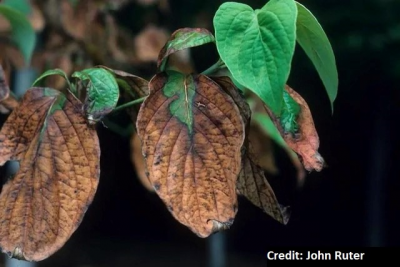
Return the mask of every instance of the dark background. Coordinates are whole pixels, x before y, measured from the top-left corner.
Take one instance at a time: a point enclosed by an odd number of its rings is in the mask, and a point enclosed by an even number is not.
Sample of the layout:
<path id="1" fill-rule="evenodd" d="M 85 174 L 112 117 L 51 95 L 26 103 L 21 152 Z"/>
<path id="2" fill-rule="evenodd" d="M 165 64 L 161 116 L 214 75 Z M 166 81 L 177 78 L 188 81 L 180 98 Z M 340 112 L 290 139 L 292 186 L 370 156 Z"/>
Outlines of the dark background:
<path id="1" fill-rule="evenodd" d="M 207 239 L 201 239 L 174 220 L 157 195 L 147 192 L 136 178 L 130 159 L 129 139 L 120 136 L 99 125 L 99 134 L 101 145 L 101 179 L 97 194 L 80 227 L 62 249 L 38 266 L 208 266 L 211 260 L 209 250 L 213 242 L 225 241 L 226 266 L 265 266 L 266 252 L 272 247 L 286 247 L 290 250 L 296 246 L 320 248 L 333 246 L 338 247 L 400 246 L 400 197 L 398 125 L 400 121 L 400 100 L 398 87 L 400 75 L 400 1 L 392 0 L 306 0 L 300 1 L 312 11 L 325 29 L 335 51 L 340 82 L 339 91 L 334 107 L 334 115 L 330 114 L 329 101 L 319 77 L 305 54 L 297 46 L 289 84 L 303 95 L 310 106 L 321 142 L 320 152 L 329 166 L 320 173 L 309 173 L 303 188 L 296 190 L 292 188 L 292 182 L 286 177 L 294 172 L 283 152 L 278 152 L 279 158 L 278 164 L 283 170 L 280 175 L 282 191 L 292 208 L 292 218 L 287 226 L 280 225 L 244 199 L 239 199 L 239 211 L 230 230 Z M 132 4 L 118 12 L 119 19 L 134 31 L 139 31 L 143 24 L 142 17 L 149 13 L 155 14 L 150 22 L 173 29 L 197 26 L 195 16 L 202 12 L 205 24 L 212 25 L 212 16 L 223 1 L 207 0 L 198 1 L 170 0 L 172 16 L 167 18 L 150 8 L 145 8 Z M 214 47 L 207 47 L 192 53 L 198 69 L 203 69 L 216 61 Z M 245 1 L 254 8 L 260 8 L 266 1 Z"/>

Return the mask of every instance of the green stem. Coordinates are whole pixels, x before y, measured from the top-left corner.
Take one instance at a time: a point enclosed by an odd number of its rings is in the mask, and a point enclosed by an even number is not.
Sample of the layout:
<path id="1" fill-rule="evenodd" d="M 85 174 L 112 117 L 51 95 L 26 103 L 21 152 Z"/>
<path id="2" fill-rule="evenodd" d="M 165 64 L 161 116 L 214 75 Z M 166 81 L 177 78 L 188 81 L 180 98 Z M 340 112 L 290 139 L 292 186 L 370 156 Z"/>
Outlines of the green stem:
<path id="1" fill-rule="evenodd" d="M 142 103 L 147 97 L 148 96 L 137 99 L 134 100 L 121 105 L 117 107 L 112 111 L 114 112 L 119 111 L 126 108 L 130 107 L 134 105 Z"/>
<path id="2" fill-rule="evenodd" d="M 210 75 L 214 73 L 218 70 L 222 68 L 226 67 L 224 62 L 223 62 L 220 58 L 217 62 L 210 67 L 201 73 L 204 75 Z"/>

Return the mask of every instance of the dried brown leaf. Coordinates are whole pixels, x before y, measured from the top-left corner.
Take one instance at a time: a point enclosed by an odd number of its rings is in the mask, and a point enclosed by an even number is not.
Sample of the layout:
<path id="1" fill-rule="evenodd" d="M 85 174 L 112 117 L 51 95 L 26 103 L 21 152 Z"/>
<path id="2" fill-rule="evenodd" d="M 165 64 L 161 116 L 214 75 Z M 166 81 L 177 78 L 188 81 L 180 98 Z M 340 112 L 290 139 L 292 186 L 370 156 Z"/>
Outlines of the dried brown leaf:
<path id="1" fill-rule="evenodd" d="M 240 112 L 232 98 L 222 90 L 220 86 L 204 75 L 189 75 L 160 73 L 152 79 L 149 86 L 150 94 L 142 105 L 137 122 L 138 134 L 142 141 L 142 150 L 145 158 L 150 180 L 157 193 L 177 220 L 184 224 L 201 237 L 206 237 L 216 231 L 228 228 L 233 222 L 237 209 L 236 182 L 240 170 L 241 160 L 241 153 L 240 149 L 244 141 L 244 124 Z"/>
<path id="2" fill-rule="evenodd" d="M 312 170 L 321 171 L 324 166 L 324 160 L 318 152 L 319 144 L 319 139 L 310 110 L 305 100 L 296 92 L 288 86 L 285 88 L 292 98 L 300 105 L 301 109 L 300 113 L 297 119 L 297 122 L 299 126 L 299 133 L 294 136 L 290 134 L 286 134 L 284 138 L 286 142 L 295 152 L 301 156 L 303 164 L 306 170 L 310 171 Z"/>
<path id="3" fill-rule="evenodd" d="M 268 165 L 270 160 L 273 159 L 273 154 L 271 148 L 267 143 L 272 141 L 267 137 L 265 140 L 260 138 L 257 143 L 257 148 L 261 148 L 263 152 L 267 152 L 270 158 L 265 159 L 266 154 L 258 154 L 256 150 L 251 145 L 251 138 L 254 134 L 254 124 L 251 124 L 250 120 L 251 116 L 251 110 L 248 104 L 240 93 L 240 91 L 234 84 L 229 77 L 220 76 L 211 78 L 222 87 L 232 98 L 239 109 L 243 120 L 246 125 L 246 133 L 245 148 L 242 149 L 242 155 L 241 170 L 236 184 L 238 194 L 242 195 L 245 197 L 252 203 L 263 210 L 269 215 L 280 222 L 286 224 L 289 218 L 288 209 L 281 206 L 278 202 L 272 189 L 265 176 L 263 166 L 272 167 Z M 262 134 L 261 130 L 257 129 L 257 134 Z M 262 167 L 257 163 L 263 162 Z"/>
<path id="4" fill-rule="evenodd" d="M 168 34 L 165 29 L 159 28 L 153 25 L 148 25 L 145 29 L 141 31 L 137 37 L 136 35 L 135 42 L 135 49 L 136 55 L 138 60 L 142 62 L 156 62 L 158 58 L 159 53 L 168 39 Z"/>
<path id="5" fill-rule="evenodd" d="M 0 133 L 0 166 L 9 160 L 16 160 L 20 162 L 20 169 L 3 187 L 0 197 L 0 245 L 4 252 L 8 253 L 13 257 L 33 261 L 43 260 L 61 248 L 78 226 L 94 196 L 99 179 L 99 161 L 100 151 L 96 131 L 88 126 L 84 117 L 81 112 L 81 104 L 69 94 L 67 98 L 58 91 L 48 88 L 31 88 L 25 95 L 20 106 L 13 111 L 4 125 Z"/>
<path id="6" fill-rule="evenodd" d="M 247 198 L 251 203 L 260 208 L 270 216 L 276 220 L 286 225 L 290 216 L 289 209 L 280 205 L 275 195 L 273 190 L 267 180 L 263 169 L 255 163 L 255 161 L 251 155 L 246 151 L 242 159 L 242 169 L 239 175 L 237 183 L 237 189 L 239 194 Z"/>
<path id="7" fill-rule="evenodd" d="M 285 89 L 295 101 L 299 104 L 301 109 L 297 119 L 299 130 L 294 136 L 290 133 L 284 134 L 278 118 L 266 107 L 265 108 L 274 123 L 278 129 L 280 129 L 281 134 L 288 145 L 291 149 L 301 156 L 302 162 L 306 170 L 310 171 L 314 170 L 321 171 L 325 164 L 324 160 L 318 151 L 319 145 L 319 139 L 310 110 L 305 100 L 296 92 L 288 86 L 286 86 Z"/>

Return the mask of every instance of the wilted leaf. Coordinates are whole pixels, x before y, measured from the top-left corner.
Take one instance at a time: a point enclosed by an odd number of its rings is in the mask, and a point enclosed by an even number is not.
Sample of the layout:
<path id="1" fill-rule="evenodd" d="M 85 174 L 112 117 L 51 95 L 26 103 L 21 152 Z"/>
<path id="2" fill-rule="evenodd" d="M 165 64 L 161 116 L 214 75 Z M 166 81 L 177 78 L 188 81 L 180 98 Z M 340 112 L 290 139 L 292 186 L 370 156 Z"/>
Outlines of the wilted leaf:
<path id="1" fill-rule="evenodd" d="M 138 76 L 119 70 L 115 70 L 105 66 L 97 66 L 104 69 L 112 73 L 114 76 L 117 82 L 119 87 L 123 89 L 130 94 L 134 98 L 138 98 L 146 96 L 149 94 L 148 83 L 148 81 Z"/>
<path id="2" fill-rule="evenodd" d="M 34 31 L 30 23 L 26 18 L 24 14 L 14 9 L 3 4 L 0 4 L 0 14 L 4 16 L 10 23 L 12 30 L 11 37 L 13 41 L 21 51 L 23 55 L 25 60 L 25 64 L 29 64 L 34 48 L 36 41 L 36 36 Z"/>
<path id="3" fill-rule="evenodd" d="M 139 113 L 137 123 L 138 134 L 142 141 L 142 148 L 145 159 L 150 181 L 158 194 L 178 221 L 186 225 L 194 232 L 203 238 L 216 231 L 229 227 L 233 222 L 237 209 L 237 200 L 235 186 L 241 163 L 241 147 L 244 141 L 244 124 L 238 108 L 232 98 L 223 91 L 220 86 L 204 75 L 185 75 L 175 72 L 157 74 L 150 82 L 150 94 L 144 102 Z"/>
<path id="4" fill-rule="evenodd" d="M 13 111 L 4 125 L 0 133 L 0 166 L 9 160 L 16 160 L 20 162 L 20 168 L 14 177 L 10 178 L 3 187 L 0 197 L 0 245 L 3 250 L 16 258 L 36 261 L 43 260 L 61 248 L 78 226 L 94 196 L 97 187 L 99 176 L 99 160 L 100 152 L 97 135 L 94 129 L 89 128 L 81 112 L 80 103 L 71 95 L 65 96 L 58 91 L 48 88 L 31 88 L 25 95 L 20 106 Z"/>
<path id="5" fill-rule="evenodd" d="M 165 64 L 167 60 L 168 56 L 178 51 L 186 49 L 193 47 L 200 46 L 207 43 L 215 42 L 214 36 L 208 30 L 200 28 L 184 28 L 178 30 L 174 32 L 168 40 L 165 45 L 159 53 L 157 65 L 160 70 L 163 71 L 165 70 Z"/>
<path id="6" fill-rule="evenodd" d="M 294 0 L 271 0 L 260 10 L 254 10 L 249 6 L 241 3 L 229 2 L 222 4 L 216 13 L 214 19 L 215 34 L 218 52 L 235 79 L 242 85 L 250 89 L 262 99 L 272 110 L 275 114 L 280 115 L 282 107 L 282 99 L 283 89 L 288 77 L 295 45 L 295 37 L 297 10 Z"/>
<path id="7" fill-rule="evenodd" d="M 333 109 L 333 103 L 337 95 L 338 85 L 338 75 L 334 53 L 328 38 L 318 21 L 308 9 L 299 3 L 297 3 L 298 14 L 297 21 L 297 41 L 304 50 L 313 63 L 326 89 Z"/>
<path id="8" fill-rule="evenodd" d="M 291 149 L 301 156 L 303 164 L 306 170 L 310 171 L 312 170 L 321 171 L 324 166 L 324 160 L 318 152 L 319 144 L 319 139 L 313 120 L 310 110 L 307 104 L 303 98 L 296 92 L 288 86 L 286 86 L 285 89 L 294 100 L 299 104 L 301 109 L 297 119 L 297 123 L 299 128 L 298 133 L 294 134 L 288 133 L 286 134 L 282 132 L 285 141 Z M 281 126 L 276 118 L 270 111 L 269 114 L 275 125 L 279 128 Z"/>
<path id="9" fill-rule="evenodd" d="M 148 81 L 140 77 L 123 71 L 111 69 L 105 66 L 98 66 L 107 70 L 113 74 L 119 86 L 122 90 L 121 94 L 125 99 L 127 101 L 131 101 L 148 95 L 149 93 L 148 85 L 149 83 Z M 133 106 L 127 109 L 127 111 L 130 116 L 132 121 L 135 123 L 137 118 L 137 114 L 139 110 L 139 106 Z"/>
<path id="10" fill-rule="evenodd" d="M 244 196 L 252 203 L 256 206 L 260 208 L 269 215 L 276 220 L 284 224 L 288 222 L 290 215 L 288 208 L 280 205 L 275 195 L 273 190 L 267 180 L 264 173 L 263 169 L 256 164 L 252 158 L 252 157 L 247 150 L 243 157 L 242 162 L 242 169 L 238 178 L 237 185 L 237 189 L 239 194 Z"/>
<path id="11" fill-rule="evenodd" d="M 117 104 L 119 97 L 119 90 L 118 85 L 113 75 L 108 71 L 102 68 L 93 68 L 89 69 L 85 69 L 81 71 L 73 73 L 72 76 L 84 82 L 88 82 L 87 87 L 87 92 L 84 109 L 87 115 L 88 121 L 91 123 L 96 123 L 113 110 Z"/>
<path id="12" fill-rule="evenodd" d="M 149 191 L 154 193 L 154 189 L 147 175 L 146 174 L 145 165 L 145 161 L 143 157 L 141 147 L 141 143 L 140 139 L 136 133 L 134 133 L 131 137 L 131 160 L 134 166 L 137 175 L 141 184 Z"/>

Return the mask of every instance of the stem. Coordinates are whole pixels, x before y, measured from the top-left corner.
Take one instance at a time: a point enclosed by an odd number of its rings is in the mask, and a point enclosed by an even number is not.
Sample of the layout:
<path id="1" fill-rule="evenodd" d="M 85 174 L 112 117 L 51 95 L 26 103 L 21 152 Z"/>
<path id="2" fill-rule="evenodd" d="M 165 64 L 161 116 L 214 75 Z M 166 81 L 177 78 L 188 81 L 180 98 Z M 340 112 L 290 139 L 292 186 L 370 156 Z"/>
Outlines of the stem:
<path id="1" fill-rule="evenodd" d="M 217 62 L 210 67 L 201 73 L 204 75 L 208 75 L 212 74 L 219 69 L 224 68 L 225 66 L 225 64 L 220 58 Z"/>
<path id="2" fill-rule="evenodd" d="M 117 107 L 112 111 L 114 112 L 119 111 L 126 108 L 130 107 L 134 105 L 142 103 L 147 97 L 148 96 L 137 99 L 134 100 L 121 105 Z"/>

